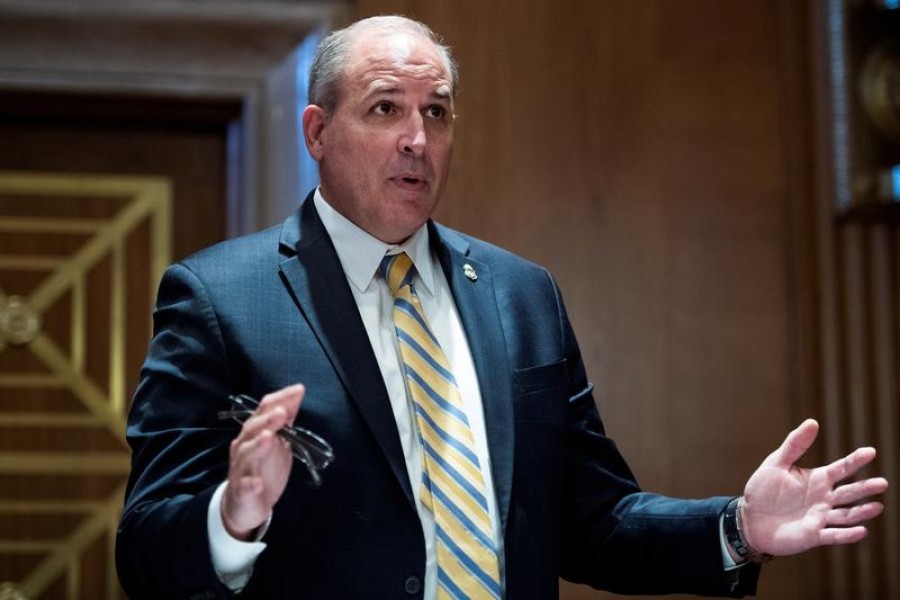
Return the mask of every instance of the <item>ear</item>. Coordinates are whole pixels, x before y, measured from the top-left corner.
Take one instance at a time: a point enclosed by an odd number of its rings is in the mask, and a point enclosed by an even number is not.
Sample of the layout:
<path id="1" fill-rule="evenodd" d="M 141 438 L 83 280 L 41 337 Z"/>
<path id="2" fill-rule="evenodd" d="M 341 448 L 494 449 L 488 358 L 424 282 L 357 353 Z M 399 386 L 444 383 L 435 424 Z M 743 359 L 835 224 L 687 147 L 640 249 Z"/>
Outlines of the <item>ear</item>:
<path id="1" fill-rule="evenodd" d="M 324 137 L 326 122 L 325 110 L 319 106 L 310 104 L 305 109 L 302 116 L 302 126 L 306 145 L 309 153 L 318 162 L 324 157 Z"/>

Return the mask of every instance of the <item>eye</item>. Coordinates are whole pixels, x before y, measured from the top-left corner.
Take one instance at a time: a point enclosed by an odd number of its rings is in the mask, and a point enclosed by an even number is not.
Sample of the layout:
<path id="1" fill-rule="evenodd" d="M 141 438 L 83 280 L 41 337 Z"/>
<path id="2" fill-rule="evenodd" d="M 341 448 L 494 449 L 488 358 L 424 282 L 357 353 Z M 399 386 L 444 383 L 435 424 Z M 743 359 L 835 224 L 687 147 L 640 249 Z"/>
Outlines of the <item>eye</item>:
<path id="1" fill-rule="evenodd" d="M 393 113 L 394 109 L 393 104 L 387 101 L 381 101 L 376 104 L 372 109 L 375 114 L 382 115 L 389 115 Z"/>
<path id="2" fill-rule="evenodd" d="M 439 105 L 432 105 L 427 107 L 424 112 L 425 116 L 435 119 L 442 119 L 446 116 L 447 112 L 445 108 Z"/>

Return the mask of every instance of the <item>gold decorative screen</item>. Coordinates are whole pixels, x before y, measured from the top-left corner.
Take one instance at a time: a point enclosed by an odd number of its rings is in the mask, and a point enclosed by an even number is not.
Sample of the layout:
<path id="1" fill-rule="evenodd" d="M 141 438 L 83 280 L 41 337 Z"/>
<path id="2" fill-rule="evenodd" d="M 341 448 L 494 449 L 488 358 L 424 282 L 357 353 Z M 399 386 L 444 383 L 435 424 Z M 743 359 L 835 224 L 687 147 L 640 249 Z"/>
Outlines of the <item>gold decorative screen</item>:
<path id="1" fill-rule="evenodd" d="M 165 177 L 0 172 L 0 597 L 37 599 L 120 598 L 114 565 L 114 540 L 130 458 L 124 433 L 128 398 L 134 388 L 150 334 L 150 314 L 157 282 L 171 255 L 171 184 Z"/>

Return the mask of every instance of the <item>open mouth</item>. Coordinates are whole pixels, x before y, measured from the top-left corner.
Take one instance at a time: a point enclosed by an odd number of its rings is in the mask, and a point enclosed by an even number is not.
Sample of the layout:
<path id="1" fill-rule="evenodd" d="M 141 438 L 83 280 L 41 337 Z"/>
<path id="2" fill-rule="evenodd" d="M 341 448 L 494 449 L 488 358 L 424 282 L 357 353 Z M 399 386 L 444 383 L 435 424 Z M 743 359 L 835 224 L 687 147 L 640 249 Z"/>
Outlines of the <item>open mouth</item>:
<path id="1" fill-rule="evenodd" d="M 400 176 L 393 178 L 394 182 L 401 187 L 409 189 L 420 189 L 426 186 L 427 182 L 425 179 L 410 175 L 411 176 Z"/>

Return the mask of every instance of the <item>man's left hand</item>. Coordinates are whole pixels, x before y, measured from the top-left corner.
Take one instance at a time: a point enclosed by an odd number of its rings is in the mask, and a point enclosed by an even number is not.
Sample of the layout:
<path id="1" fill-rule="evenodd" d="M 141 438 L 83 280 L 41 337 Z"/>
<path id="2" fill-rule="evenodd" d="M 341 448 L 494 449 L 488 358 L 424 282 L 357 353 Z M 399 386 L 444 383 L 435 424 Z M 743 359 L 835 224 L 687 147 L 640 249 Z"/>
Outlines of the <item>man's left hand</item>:
<path id="1" fill-rule="evenodd" d="M 788 435 L 782 445 L 765 460 L 748 481 L 743 496 L 742 525 L 746 542 L 757 552 L 777 556 L 796 554 L 819 546 L 856 543 L 867 536 L 865 523 L 883 512 L 883 503 L 872 499 L 886 490 L 889 484 L 883 476 L 847 482 L 876 457 L 876 450 L 870 447 L 860 448 L 829 465 L 811 469 L 801 468 L 795 464 L 811 446 L 817 437 L 819 426 L 815 420 L 808 419 Z"/>

